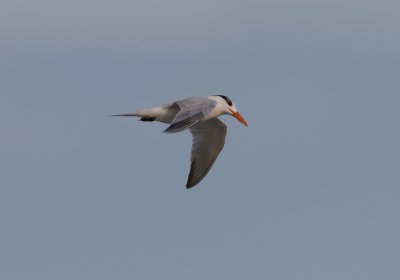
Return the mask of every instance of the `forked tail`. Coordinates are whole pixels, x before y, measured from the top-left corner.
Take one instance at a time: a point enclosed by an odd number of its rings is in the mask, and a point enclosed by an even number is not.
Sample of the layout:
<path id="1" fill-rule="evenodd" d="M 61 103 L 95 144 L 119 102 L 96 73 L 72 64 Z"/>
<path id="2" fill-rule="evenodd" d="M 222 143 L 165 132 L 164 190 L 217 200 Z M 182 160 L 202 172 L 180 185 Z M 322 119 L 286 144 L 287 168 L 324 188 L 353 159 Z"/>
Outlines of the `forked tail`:
<path id="1" fill-rule="evenodd" d="M 110 116 L 114 116 L 129 117 L 140 117 L 140 119 L 141 121 L 150 122 L 154 121 L 156 118 L 145 114 L 141 112 L 128 112 L 130 113 L 114 114 Z"/>

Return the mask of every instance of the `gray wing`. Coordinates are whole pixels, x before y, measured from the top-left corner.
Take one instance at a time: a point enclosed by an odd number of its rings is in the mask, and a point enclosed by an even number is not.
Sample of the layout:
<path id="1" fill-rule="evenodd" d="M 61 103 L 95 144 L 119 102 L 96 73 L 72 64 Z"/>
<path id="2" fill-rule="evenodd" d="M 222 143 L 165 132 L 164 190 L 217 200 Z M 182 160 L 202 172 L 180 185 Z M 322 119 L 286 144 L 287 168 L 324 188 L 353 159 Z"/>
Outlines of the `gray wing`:
<path id="1" fill-rule="evenodd" d="M 189 128 L 193 138 L 191 157 L 191 167 L 186 187 L 190 188 L 196 185 L 205 177 L 217 158 L 224 146 L 227 130 L 227 126 L 217 118 L 201 122 Z"/>
<path id="2" fill-rule="evenodd" d="M 204 117 L 208 115 L 216 105 L 216 101 L 209 99 L 205 97 L 191 97 L 173 103 L 180 107 L 180 111 L 176 115 L 171 124 L 164 132 L 173 133 L 182 131 L 193 126 L 204 119 Z"/>

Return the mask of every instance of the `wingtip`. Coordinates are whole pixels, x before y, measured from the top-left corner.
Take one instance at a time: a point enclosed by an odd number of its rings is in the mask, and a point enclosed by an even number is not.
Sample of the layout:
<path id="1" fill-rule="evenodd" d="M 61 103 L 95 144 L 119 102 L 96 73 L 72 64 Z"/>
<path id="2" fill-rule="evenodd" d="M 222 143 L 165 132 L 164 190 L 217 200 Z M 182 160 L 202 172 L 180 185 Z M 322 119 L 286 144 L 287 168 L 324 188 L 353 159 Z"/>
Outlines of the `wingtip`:
<path id="1" fill-rule="evenodd" d="M 194 181 L 193 174 L 190 173 L 190 175 L 186 184 L 186 188 L 189 189 L 190 189 L 198 185 L 203 178 L 204 176 L 199 179 L 195 180 Z"/>
<path id="2" fill-rule="evenodd" d="M 168 128 L 167 128 L 164 130 L 162 131 L 165 133 L 173 133 L 173 130 L 172 132 L 169 126 Z"/>

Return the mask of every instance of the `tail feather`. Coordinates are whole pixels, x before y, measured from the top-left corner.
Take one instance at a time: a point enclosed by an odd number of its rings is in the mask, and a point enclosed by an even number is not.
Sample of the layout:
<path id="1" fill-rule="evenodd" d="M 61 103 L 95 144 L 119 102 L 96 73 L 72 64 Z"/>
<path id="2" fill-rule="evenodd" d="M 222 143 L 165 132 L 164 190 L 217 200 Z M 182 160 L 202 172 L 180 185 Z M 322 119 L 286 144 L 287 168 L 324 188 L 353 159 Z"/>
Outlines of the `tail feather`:
<path id="1" fill-rule="evenodd" d="M 133 113 L 128 113 L 116 114 L 110 115 L 113 116 L 119 116 L 132 117 L 130 116 L 139 117 L 143 117 L 143 115 L 137 113 L 131 112 Z"/>
<path id="2" fill-rule="evenodd" d="M 110 116 L 114 116 L 131 117 L 138 117 L 142 118 L 139 120 L 146 122 L 151 122 L 157 119 L 154 117 L 141 111 L 142 112 L 133 112 L 118 114 L 114 114 Z"/>
<path id="3" fill-rule="evenodd" d="M 173 104 L 169 104 L 164 106 L 146 109 L 140 111 L 117 114 L 111 115 L 113 116 L 132 117 L 139 117 L 141 121 L 157 121 L 165 123 L 171 123 L 172 121 L 175 117 L 179 110 L 179 107 Z"/>

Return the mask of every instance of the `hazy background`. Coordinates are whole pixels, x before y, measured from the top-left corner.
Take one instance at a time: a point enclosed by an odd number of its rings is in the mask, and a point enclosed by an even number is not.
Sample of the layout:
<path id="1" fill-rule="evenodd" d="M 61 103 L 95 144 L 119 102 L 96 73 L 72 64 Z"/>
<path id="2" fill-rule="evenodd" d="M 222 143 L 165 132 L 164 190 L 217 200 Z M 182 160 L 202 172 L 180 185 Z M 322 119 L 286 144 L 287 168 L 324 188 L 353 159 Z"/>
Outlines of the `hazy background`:
<path id="1" fill-rule="evenodd" d="M 106 1 L 2 0 L 0 4 L 0 279 L 76 280 L 85 279 L 352 279 L 400 279 L 400 181 L 399 174 L 400 33 L 399 1 L 384 0 L 299 1 L 295 0 L 251 1 Z M 172 135 L 162 134 L 165 124 L 141 123 L 134 119 L 110 118 L 108 114 L 137 110 L 188 96 L 222 94 L 232 97 L 250 124 L 248 129 L 231 117 L 221 117 L 229 126 L 227 145 L 208 176 L 195 189 L 185 190 L 189 164 L 191 137 L 187 132 Z"/>

